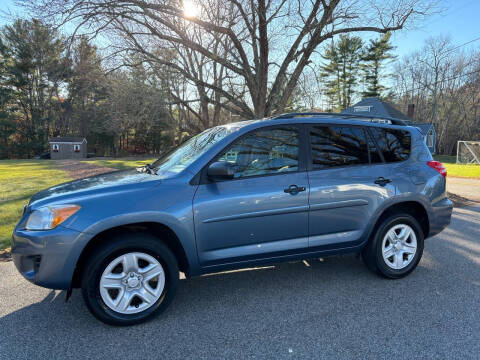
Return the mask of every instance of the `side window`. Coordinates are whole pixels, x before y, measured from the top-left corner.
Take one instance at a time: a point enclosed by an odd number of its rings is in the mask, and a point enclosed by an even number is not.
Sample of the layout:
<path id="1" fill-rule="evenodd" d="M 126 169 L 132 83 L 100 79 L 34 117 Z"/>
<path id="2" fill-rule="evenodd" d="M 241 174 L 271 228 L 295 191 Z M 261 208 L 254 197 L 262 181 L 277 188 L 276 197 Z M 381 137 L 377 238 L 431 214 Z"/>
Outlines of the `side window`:
<path id="1" fill-rule="evenodd" d="M 80 152 L 80 145 L 76 144 L 74 144 L 73 147 L 74 152 Z"/>
<path id="2" fill-rule="evenodd" d="M 408 131 L 392 129 L 378 128 L 371 127 L 370 129 L 384 157 L 386 162 L 395 162 L 407 160 L 410 154 L 411 142 L 411 136 Z"/>
<path id="3" fill-rule="evenodd" d="M 219 157 L 217 161 L 226 161 L 234 164 L 234 178 L 242 178 L 254 176 L 287 172 L 297 171 L 299 163 L 299 134 L 297 128 L 287 127 L 289 128 L 278 128 L 255 131 L 239 139 L 226 151 Z"/>
<path id="4" fill-rule="evenodd" d="M 52 149 L 54 152 L 58 152 L 59 150 L 59 146 L 58 144 L 54 144 L 52 145 Z"/>
<path id="5" fill-rule="evenodd" d="M 310 130 L 311 149 L 313 164 L 313 169 L 322 169 L 332 167 L 365 164 L 369 163 L 367 144 L 364 129 L 357 127 L 316 126 Z"/>

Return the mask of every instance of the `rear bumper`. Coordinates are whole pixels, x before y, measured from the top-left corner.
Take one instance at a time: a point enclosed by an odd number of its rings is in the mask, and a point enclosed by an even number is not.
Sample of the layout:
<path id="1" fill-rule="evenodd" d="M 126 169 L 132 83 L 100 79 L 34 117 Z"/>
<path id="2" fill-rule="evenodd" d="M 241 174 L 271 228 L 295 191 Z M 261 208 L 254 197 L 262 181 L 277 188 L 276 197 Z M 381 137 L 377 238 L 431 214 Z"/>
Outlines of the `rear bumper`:
<path id="1" fill-rule="evenodd" d="M 450 224 L 453 207 L 453 203 L 449 199 L 445 197 L 432 205 L 431 214 L 429 214 L 430 224 L 430 229 L 428 237 L 434 236 L 442 231 L 446 227 Z"/>
<path id="2" fill-rule="evenodd" d="M 12 237 L 13 244 L 12 249 L 12 256 L 15 266 L 25 279 L 37 285 L 48 288 L 57 289 L 66 289 L 70 288 L 76 261 L 72 261 L 72 250 L 76 242 L 83 234 L 80 232 L 59 226 L 53 230 L 43 231 L 37 231 L 15 230 Z"/>

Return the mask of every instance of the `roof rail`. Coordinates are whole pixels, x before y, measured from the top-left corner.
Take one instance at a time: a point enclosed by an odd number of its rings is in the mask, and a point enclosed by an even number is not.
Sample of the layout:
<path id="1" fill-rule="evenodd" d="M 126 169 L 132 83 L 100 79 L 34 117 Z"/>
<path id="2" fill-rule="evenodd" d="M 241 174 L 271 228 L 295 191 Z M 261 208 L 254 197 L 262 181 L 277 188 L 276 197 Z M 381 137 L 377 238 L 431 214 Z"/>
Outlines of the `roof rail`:
<path id="1" fill-rule="evenodd" d="M 380 116 L 363 115 L 351 114 L 339 113 L 317 112 L 294 112 L 292 113 L 287 113 L 276 116 L 271 117 L 272 120 L 279 119 L 285 119 L 297 117 L 329 117 L 350 119 L 369 122 L 384 123 L 403 126 L 409 125 L 403 120 L 396 118 Z"/>

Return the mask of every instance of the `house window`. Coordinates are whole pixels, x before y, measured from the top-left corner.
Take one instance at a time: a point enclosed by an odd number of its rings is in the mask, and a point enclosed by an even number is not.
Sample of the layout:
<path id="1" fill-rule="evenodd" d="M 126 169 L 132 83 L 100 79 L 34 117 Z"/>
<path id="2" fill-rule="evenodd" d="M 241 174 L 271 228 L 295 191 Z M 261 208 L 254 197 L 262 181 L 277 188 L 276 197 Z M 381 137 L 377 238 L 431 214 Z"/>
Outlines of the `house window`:
<path id="1" fill-rule="evenodd" d="M 434 146 L 433 141 L 434 143 L 434 137 L 433 130 L 430 130 L 427 136 L 427 145 L 428 147 L 432 147 Z"/>
<path id="2" fill-rule="evenodd" d="M 52 149 L 54 152 L 58 152 L 59 150 L 59 146 L 58 144 L 54 144 L 52 145 Z"/>
<path id="3" fill-rule="evenodd" d="M 78 144 L 74 144 L 73 147 L 74 152 L 80 152 L 80 145 Z"/>

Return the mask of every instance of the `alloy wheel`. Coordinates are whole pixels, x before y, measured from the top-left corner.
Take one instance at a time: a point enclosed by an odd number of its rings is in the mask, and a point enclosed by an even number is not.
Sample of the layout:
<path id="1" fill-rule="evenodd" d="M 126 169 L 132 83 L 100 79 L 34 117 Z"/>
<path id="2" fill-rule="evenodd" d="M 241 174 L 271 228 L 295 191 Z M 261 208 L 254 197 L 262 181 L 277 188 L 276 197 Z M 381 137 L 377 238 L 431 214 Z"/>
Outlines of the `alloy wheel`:
<path id="1" fill-rule="evenodd" d="M 401 270 L 410 264 L 414 258 L 417 250 L 417 238 L 414 230 L 409 225 L 403 224 L 398 224 L 389 229 L 382 241 L 382 253 L 383 259 L 387 265 L 389 267 L 395 270 Z"/>
<path id="2" fill-rule="evenodd" d="M 165 285 L 165 273 L 163 268 L 159 261 L 152 256 L 145 253 L 137 252 L 132 252 L 121 255 L 109 263 L 102 274 L 99 285 L 100 287 L 100 294 L 103 301 L 111 310 L 123 314 L 132 314 L 141 312 L 149 308 L 155 304 L 162 295 Z"/>

